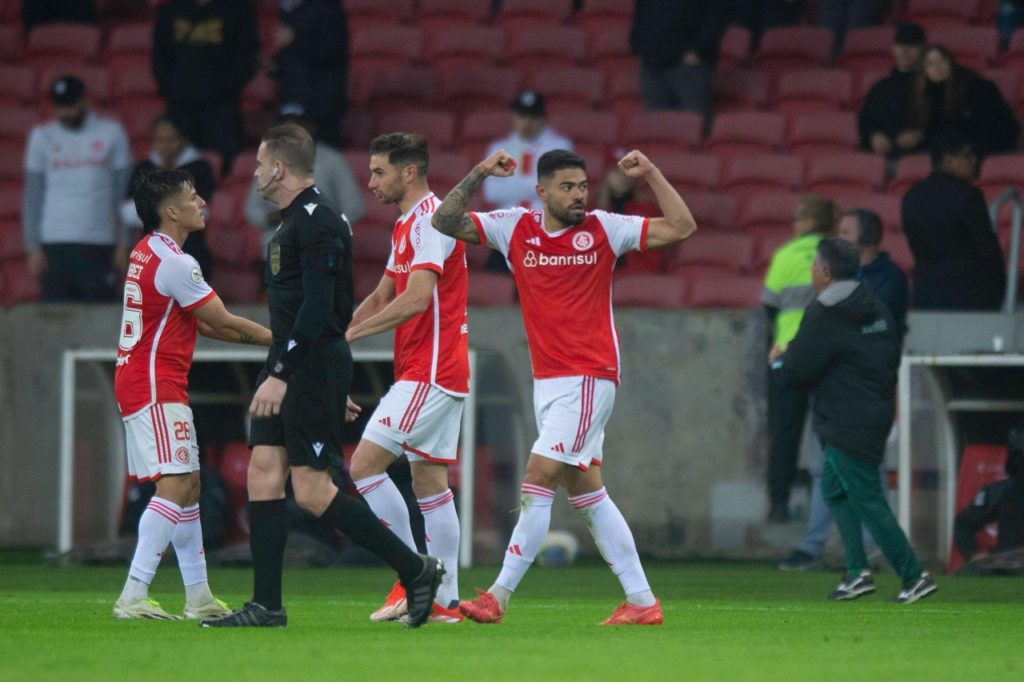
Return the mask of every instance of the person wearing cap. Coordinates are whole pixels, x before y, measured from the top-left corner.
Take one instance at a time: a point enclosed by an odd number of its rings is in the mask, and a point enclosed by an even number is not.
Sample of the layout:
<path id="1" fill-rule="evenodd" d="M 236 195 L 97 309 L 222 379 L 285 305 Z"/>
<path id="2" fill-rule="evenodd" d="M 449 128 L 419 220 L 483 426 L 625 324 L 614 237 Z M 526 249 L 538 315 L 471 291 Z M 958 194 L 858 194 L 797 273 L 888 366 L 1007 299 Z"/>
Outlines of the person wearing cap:
<path id="1" fill-rule="evenodd" d="M 23 232 L 29 272 L 41 280 L 42 299 L 47 302 L 81 301 L 94 302 L 114 300 L 119 276 L 127 266 L 127 236 L 119 218 L 120 202 L 126 191 L 131 171 L 131 155 L 127 136 L 120 122 L 99 118 L 89 110 L 84 83 L 75 77 L 61 76 L 51 84 L 50 94 L 55 120 L 38 125 L 30 132 L 25 155 L 25 185 L 23 197 Z"/>
<path id="2" fill-rule="evenodd" d="M 868 92 L 858 116 L 858 127 L 861 147 L 880 156 L 895 156 L 917 150 L 924 141 L 924 131 L 911 123 L 911 104 L 916 71 L 920 63 L 925 43 L 925 32 L 918 24 L 906 23 L 897 26 L 892 47 L 893 68 L 889 75 L 877 82 Z"/>
<path id="3" fill-rule="evenodd" d="M 483 182 L 483 195 L 486 202 L 496 208 L 528 207 L 537 210 L 542 210 L 542 205 L 536 193 L 537 179 L 536 163 L 540 156 L 553 149 L 574 150 L 572 141 L 547 126 L 545 98 L 539 92 L 528 90 L 519 93 L 510 105 L 513 118 L 513 129 L 510 135 L 492 142 L 488 147 L 485 157 L 503 149 L 513 157 L 517 165 L 516 174 L 509 178 L 489 178 Z"/>

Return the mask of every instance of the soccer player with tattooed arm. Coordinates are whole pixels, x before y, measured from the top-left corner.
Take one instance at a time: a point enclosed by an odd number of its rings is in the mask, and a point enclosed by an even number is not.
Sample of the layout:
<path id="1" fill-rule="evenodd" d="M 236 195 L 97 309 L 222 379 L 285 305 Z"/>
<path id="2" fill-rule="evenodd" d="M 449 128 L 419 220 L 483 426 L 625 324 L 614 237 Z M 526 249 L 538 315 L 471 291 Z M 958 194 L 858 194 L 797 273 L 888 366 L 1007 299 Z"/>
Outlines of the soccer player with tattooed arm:
<path id="1" fill-rule="evenodd" d="M 520 514 L 495 583 L 475 599 L 459 604 L 464 615 L 481 623 L 501 623 L 513 593 L 537 555 L 549 528 L 552 502 L 558 486 L 565 487 L 571 505 L 583 514 L 601 553 L 622 585 L 627 599 L 602 623 L 608 625 L 657 625 L 663 623 L 663 612 L 647 581 L 629 526 L 605 489 L 601 474 L 605 425 L 611 414 L 619 378 L 619 351 L 611 304 L 612 272 L 617 258 L 627 252 L 668 246 L 690 237 L 698 228 L 688 207 L 657 167 L 640 151 L 629 151 L 617 164 L 628 177 L 647 181 L 663 215 L 652 219 L 587 210 L 588 183 L 584 158 L 565 150 L 552 150 L 539 157 L 537 193 L 544 207 L 541 211 L 516 208 L 483 213 L 466 212 L 467 204 L 487 176 L 510 177 L 515 171 L 514 159 L 501 149 L 483 160 L 448 194 L 435 211 L 431 224 L 446 236 L 493 248 L 505 256 L 517 285 L 532 363 L 534 382 L 534 407 L 539 436 L 531 449 L 521 490 Z"/>

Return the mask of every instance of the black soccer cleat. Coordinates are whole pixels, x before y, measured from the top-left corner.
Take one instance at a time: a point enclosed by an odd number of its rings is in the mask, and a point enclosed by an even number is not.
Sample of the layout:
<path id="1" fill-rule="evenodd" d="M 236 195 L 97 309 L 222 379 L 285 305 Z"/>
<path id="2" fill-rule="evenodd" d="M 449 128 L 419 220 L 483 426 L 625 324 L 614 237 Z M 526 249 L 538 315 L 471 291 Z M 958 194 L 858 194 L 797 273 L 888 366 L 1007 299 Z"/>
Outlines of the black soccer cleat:
<path id="1" fill-rule="evenodd" d="M 199 623 L 200 627 L 208 628 L 213 627 L 283 627 L 287 625 L 287 616 L 284 608 L 277 610 L 270 610 L 255 602 L 247 602 L 242 608 L 227 615 L 218 618 L 203 620 Z"/>
<path id="2" fill-rule="evenodd" d="M 408 614 L 403 620 L 407 627 L 412 628 L 420 627 L 428 620 L 435 597 L 445 571 L 443 564 L 439 559 L 425 555 L 420 555 L 425 565 L 418 577 L 404 585 L 406 592 Z"/>

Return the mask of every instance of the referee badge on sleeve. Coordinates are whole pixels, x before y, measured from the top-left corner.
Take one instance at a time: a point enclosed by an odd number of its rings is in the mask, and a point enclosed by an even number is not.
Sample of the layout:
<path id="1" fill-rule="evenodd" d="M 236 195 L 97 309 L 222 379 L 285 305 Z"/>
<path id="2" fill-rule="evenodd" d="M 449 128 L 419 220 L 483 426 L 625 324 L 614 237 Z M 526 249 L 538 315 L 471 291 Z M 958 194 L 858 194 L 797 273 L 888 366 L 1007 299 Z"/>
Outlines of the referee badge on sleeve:
<path id="1" fill-rule="evenodd" d="M 269 249 L 269 259 L 268 257 L 271 273 L 276 276 L 280 272 L 281 266 L 281 250 L 279 242 L 271 242 Z"/>

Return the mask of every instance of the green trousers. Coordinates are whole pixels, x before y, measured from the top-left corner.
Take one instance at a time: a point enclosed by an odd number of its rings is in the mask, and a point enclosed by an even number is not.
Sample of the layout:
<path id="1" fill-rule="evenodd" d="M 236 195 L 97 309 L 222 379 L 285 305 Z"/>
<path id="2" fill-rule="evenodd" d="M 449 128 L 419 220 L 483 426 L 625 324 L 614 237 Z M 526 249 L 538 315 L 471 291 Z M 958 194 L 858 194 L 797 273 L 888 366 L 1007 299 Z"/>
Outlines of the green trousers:
<path id="1" fill-rule="evenodd" d="M 922 566 L 887 503 L 880 481 L 877 467 L 851 457 L 833 445 L 827 445 L 821 483 L 823 497 L 830 508 L 842 538 L 848 578 L 853 577 L 868 569 L 861 524 L 869 531 L 883 554 L 899 575 L 904 586 L 915 582 L 922 576 Z"/>

